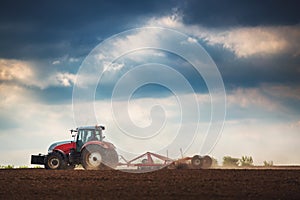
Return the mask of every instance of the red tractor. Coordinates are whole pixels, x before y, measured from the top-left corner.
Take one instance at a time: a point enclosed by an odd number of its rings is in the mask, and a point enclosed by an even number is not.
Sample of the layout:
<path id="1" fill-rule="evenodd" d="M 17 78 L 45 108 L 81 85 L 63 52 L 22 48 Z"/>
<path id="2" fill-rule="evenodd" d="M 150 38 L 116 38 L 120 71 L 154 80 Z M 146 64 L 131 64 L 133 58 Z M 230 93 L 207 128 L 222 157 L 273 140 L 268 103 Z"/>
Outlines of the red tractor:
<path id="1" fill-rule="evenodd" d="M 80 127 L 75 130 L 71 130 L 71 133 L 74 138 L 74 141 L 66 141 L 58 142 L 54 143 L 49 147 L 47 155 L 31 155 L 31 164 L 35 164 L 44 165 L 46 169 L 74 169 L 75 165 L 81 164 L 85 169 L 90 170 L 94 170 L 106 168 L 108 167 L 113 168 L 117 167 L 118 163 L 118 155 L 113 144 L 103 141 L 104 137 L 102 132 L 106 128 L 103 126 L 87 126 L 83 127 Z"/>

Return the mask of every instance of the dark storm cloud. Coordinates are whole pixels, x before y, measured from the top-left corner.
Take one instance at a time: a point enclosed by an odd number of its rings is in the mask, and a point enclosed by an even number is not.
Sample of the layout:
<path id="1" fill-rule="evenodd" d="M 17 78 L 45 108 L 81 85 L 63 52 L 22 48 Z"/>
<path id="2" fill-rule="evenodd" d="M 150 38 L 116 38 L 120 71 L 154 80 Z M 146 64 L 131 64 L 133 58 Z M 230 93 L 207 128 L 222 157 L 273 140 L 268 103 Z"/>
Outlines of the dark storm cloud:
<path id="1" fill-rule="evenodd" d="M 170 11 L 175 5 L 175 1 L 130 1 L 130 3 L 123 1 L 32 1 L 21 1 L 17 3 L 9 1 L 3 2 L 2 0 L 0 11 L 0 57 L 5 58 L 27 58 L 58 57 L 67 54 L 72 54 L 78 56 L 87 54 L 100 40 L 124 30 L 129 27 L 136 25 L 142 17 L 162 15 Z"/>
<path id="2" fill-rule="evenodd" d="M 102 40 L 112 35 L 128 29 L 137 27 L 143 25 L 143 19 L 151 17 L 157 17 L 170 14 L 174 8 L 183 13 L 185 23 L 199 24 L 210 27 L 229 26 L 281 25 L 294 24 L 299 23 L 300 18 L 297 10 L 296 1 L 251 1 L 247 2 L 237 1 L 198 1 L 194 0 L 188 1 L 181 1 L 175 0 L 161 1 L 157 0 L 153 1 L 98 1 L 94 0 L 86 1 L 31 1 L 21 1 L 17 3 L 9 1 L 1 1 L 0 14 L 0 57 L 5 58 L 27 59 L 38 58 L 54 58 L 63 56 L 68 54 L 74 57 L 86 56 L 92 48 Z"/>
<path id="3" fill-rule="evenodd" d="M 266 0 L 262 1 L 258 0 L 247 1 L 233 0 L 218 1 L 218 0 L 205 1 L 201 0 L 191 0 L 187 1 L 183 4 L 184 18 L 185 23 L 194 24 L 201 24 L 208 27 L 239 26 L 247 26 L 270 25 L 289 25 L 300 24 L 299 1 L 295 0 L 288 0 L 284 1 L 280 0 Z"/>
<path id="4" fill-rule="evenodd" d="M 259 87 L 262 83 L 267 83 L 293 85 L 300 85 L 300 78 L 299 80 L 300 71 L 299 70 L 300 56 L 295 56 L 288 53 L 284 53 L 276 55 L 262 56 L 254 56 L 246 58 L 237 58 L 235 54 L 229 50 L 225 49 L 220 45 L 213 45 L 215 46 L 208 45 L 204 42 L 201 43 L 205 48 L 216 64 L 221 74 L 225 85 L 227 90 L 233 89 L 239 87 Z"/>

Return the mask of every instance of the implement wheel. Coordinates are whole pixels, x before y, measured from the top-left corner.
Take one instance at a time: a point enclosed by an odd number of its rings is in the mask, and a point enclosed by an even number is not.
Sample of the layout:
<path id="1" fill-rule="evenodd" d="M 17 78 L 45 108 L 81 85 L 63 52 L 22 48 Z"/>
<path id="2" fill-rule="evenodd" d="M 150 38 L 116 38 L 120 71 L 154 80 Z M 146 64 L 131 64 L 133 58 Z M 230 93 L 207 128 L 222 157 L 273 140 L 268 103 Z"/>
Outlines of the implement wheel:
<path id="1" fill-rule="evenodd" d="M 205 155 L 202 159 L 202 163 L 203 163 L 201 168 L 203 169 L 207 169 L 211 167 L 212 165 L 212 158 L 211 157 L 206 155 L 206 157 Z"/>
<path id="2" fill-rule="evenodd" d="M 193 156 L 193 157 L 191 161 L 192 167 L 196 169 L 200 169 L 202 167 L 203 163 L 201 162 L 203 162 L 201 156 L 197 155 Z"/>

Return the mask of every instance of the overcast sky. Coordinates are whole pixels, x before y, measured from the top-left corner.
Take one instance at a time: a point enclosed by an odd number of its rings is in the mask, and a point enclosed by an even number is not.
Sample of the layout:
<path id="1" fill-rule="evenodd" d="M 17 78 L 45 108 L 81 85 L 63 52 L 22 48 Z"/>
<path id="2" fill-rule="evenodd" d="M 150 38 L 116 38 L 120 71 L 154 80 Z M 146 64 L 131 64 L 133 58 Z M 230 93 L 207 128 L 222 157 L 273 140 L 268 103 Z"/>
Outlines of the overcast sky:
<path id="1" fill-rule="evenodd" d="M 71 138 L 68 130 L 76 127 L 72 106 L 72 95 L 77 73 L 87 57 L 93 49 L 110 37 L 133 28 L 150 27 L 165 27 L 187 35 L 189 43 L 200 43 L 217 67 L 223 80 L 226 93 L 226 120 L 219 139 L 213 149 L 208 153 L 222 162 L 222 157 L 228 155 L 235 157 L 246 155 L 253 156 L 255 164 L 261 164 L 265 160 L 272 160 L 276 164 L 300 164 L 300 17 L 297 1 L 198 1 L 194 0 L 186 1 L 114 1 L 29 1 L 2 1 L 0 9 L 0 145 L 0 164 L 29 165 L 31 154 L 46 153 L 49 145 L 53 142 Z M 171 154 L 175 156 L 182 147 L 187 157 L 200 152 L 201 139 L 209 124 L 211 107 L 210 96 L 206 82 L 185 59 L 173 53 L 161 50 L 140 50 L 116 59 L 111 67 L 102 66 L 106 71 L 99 83 L 95 95 L 95 114 L 99 122 L 107 125 L 106 138 L 122 150 L 137 154 L 145 150 L 163 152 L 167 142 L 175 138 L 173 134 L 179 127 L 187 133 L 179 135 L 187 140 L 173 147 Z M 119 136 L 116 125 L 113 120 L 120 119 L 119 125 L 123 123 L 125 129 L 131 129 L 121 112 L 111 116 L 112 90 L 117 82 L 136 66 L 148 63 L 161 63 L 157 69 L 154 65 L 147 66 L 149 70 L 136 71 L 136 76 L 147 81 L 151 73 L 157 80 L 165 79 L 170 81 L 176 90 L 175 97 L 172 89 L 152 84 L 138 89 L 131 97 L 130 105 L 119 95 L 114 105 L 119 108 L 128 106 L 127 114 L 137 127 L 146 127 L 150 124 L 163 128 L 160 136 L 154 140 L 131 140 Z M 164 38 L 146 31 L 137 31 L 117 40 L 107 51 L 117 52 L 127 48 L 129 38 L 132 46 L 150 41 L 162 45 L 166 43 Z M 197 134 L 198 140 L 189 149 L 188 144 L 193 135 L 189 135 L 198 123 L 199 127 Z M 191 114 L 194 108 L 190 102 L 194 97 L 200 106 L 201 117 Z M 183 87 L 181 83 L 173 80 L 181 75 L 188 81 L 193 90 Z M 187 106 L 180 107 L 187 110 L 184 120 L 177 108 L 185 104 L 179 103 L 177 96 L 181 96 Z M 131 76 L 124 88 L 137 82 L 136 77 Z M 161 65 L 168 66 L 178 72 L 171 74 Z M 92 125 L 87 116 L 86 122 L 78 125 Z M 164 125 L 155 122 L 166 121 Z M 175 48 L 177 44 L 170 45 Z"/>

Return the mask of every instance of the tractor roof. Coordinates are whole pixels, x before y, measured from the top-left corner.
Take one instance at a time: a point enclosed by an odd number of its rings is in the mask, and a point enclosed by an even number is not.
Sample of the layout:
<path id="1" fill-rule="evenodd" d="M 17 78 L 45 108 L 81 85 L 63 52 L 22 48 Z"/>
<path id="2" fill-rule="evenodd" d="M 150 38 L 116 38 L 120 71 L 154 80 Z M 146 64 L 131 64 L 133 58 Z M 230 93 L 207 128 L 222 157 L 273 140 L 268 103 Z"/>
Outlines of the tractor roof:
<path id="1" fill-rule="evenodd" d="M 105 127 L 100 125 L 97 125 L 93 126 L 86 126 L 78 127 L 77 130 L 88 129 L 92 129 L 92 130 L 96 129 L 100 129 L 105 130 Z"/>

